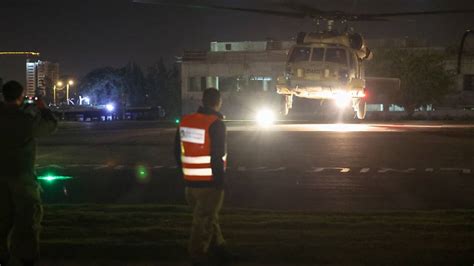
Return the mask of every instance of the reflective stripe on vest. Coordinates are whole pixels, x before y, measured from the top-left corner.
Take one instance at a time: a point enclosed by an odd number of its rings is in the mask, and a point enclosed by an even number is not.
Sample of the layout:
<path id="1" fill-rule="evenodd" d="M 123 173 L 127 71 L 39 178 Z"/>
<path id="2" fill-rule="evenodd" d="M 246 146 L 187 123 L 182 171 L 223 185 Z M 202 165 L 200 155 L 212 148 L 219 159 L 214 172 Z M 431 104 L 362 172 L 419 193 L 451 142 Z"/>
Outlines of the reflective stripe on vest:
<path id="1" fill-rule="evenodd" d="M 209 130 L 210 126 L 219 118 L 215 115 L 208 115 L 200 113 L 193 114 L 187 115 L 182 118 L 179 129 L 181 140 L 181 157 L 183 174 L 186 181 L 212 181 L 213 179 L 211 164 L 211 152 Z M 223 158 L 225 164 L 226 155 Z"/>
<path id="2" fill-rule="evenodd" d="M 212 169 L 210 168 L 183 168 L 183 172 L 185 176 L 212 176 Z"/>
<path id="3" fill-rule="evenodd" d="M 182 163 L 191 164 L 202 164 L 211 163 L 211 156 L 181 156 Z M 225 154 L 222 158 L 223 161 L 225 162 L 227 158 L 227 154 Z"/>

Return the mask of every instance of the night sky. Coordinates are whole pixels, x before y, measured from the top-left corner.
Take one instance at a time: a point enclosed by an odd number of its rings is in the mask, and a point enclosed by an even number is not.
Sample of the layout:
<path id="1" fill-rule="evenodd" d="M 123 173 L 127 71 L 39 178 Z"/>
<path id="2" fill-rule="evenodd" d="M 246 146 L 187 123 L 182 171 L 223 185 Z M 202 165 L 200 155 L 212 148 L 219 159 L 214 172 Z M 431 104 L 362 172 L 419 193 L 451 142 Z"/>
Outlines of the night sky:
<path id="1" fill-rule="evenodd" d="M 238 12 L 202 10 L 135 4 L 127 0 L 108 0 L 104 1 L 76 0 L 59 1 L 53 0 L 1 0 L 0 30 L 1 34 L 0 50 L 32 50 L 41 52 L 43 59 L 60 63 L 61 73 L 81 77 L 94 68 L 105 66 L 122 66 L 131 60 L 135 61 L 145 68 L 162 57 L 168 62 L 173 62 L 175 56 L 181 55 L 184 49 L 208 49 L 210 41 L 266 40 L 266 38 L 287 39 L 294 37 L 297 31 L 310 31 L 313 25 L 311 20 L 291 19 Z M 398 19 L 392 22 L 353 23 L 354 27 L 368 38 L 399 37 L 409 37 L 427 39 L 434 45 L 445 45 L 458 43 L 465 30 L 474 27 L 474 14 L 462 15 L 427 16 Z M 304 3 L 310 3 L 319 9 L 364 12 L 387 12 L 474 8 L 474 0 L 320 0 L 318 1 L 298 1 Z M 277 8 L 278 1 L 248 1 L 227 0 L 209 2 L 214 4 L 254 8 Z M 0 60 L 3 68 L 11 61 L 4 58 Z"/>

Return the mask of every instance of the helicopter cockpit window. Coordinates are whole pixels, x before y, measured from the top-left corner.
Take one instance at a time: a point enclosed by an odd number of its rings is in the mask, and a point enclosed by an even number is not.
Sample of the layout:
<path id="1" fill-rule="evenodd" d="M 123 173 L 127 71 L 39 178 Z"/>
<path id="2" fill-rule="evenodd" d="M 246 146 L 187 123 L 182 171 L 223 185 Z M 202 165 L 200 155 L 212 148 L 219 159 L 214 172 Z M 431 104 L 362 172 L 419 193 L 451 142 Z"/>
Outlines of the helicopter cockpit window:
<path id="1" fill-rule="evenodd" d="M 300 62 L 309 61 L 311 50 L 309 47 L 295 47 L 290 57 L 290 62 Z"/>
<path id="2" fill-rule="evenodd" d="M 325 61 L 328 62 L 336 63 L 340 64 L 347 65 L 347 57 L 346 50 L 341 48 L 329 48 L 326 50 L 326 54 Z"/>
<path id="3" fill-rule="evenodd" d="M 311 61 L 323 61 L 324 55 L 324 48 L 313 48 L 313 51 Z"/>

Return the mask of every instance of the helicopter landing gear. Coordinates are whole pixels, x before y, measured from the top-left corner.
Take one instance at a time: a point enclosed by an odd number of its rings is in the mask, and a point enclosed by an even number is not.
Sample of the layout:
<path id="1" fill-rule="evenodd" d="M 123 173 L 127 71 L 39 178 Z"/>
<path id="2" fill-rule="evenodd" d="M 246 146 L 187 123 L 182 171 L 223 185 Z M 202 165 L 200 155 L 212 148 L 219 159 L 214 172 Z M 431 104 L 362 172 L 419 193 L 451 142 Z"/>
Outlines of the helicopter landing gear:
<path id="1" fill-rule="evenodd" d="M 289 94 L 291 95 L 285 95 L 283 96 L 284 100 L 282 104 L 282 112 L 284 116 L 288 115 L 289 111 L 292 107 L 293 103 L 293 95 Z"/>
<path id="2" fill-rule="evenodd" d="M 362 120 L 365 118 L 366 114 L 367 105 L 365 99 L 359 98 L 354 101 L 354 110 L 356 111 L 356 115 L 358 119 Z"/>

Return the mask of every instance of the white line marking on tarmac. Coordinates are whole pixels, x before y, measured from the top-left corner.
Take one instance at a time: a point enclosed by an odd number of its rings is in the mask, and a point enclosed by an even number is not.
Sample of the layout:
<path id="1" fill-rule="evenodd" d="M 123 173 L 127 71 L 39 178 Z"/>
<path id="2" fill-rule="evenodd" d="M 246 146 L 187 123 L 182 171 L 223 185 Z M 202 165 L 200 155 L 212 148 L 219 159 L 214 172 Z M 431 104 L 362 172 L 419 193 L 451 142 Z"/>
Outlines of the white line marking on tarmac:
<path id="1" fill-rule="evenodd" d="M 351 169 L 350 168 L 342 167 L 313 167 L 313 170 L 307 172 L 312 172 L 317 173 L 325 171 L 336 170 L 340 172 L 341 173 L 347 173 L 351 171 Z"/>
<path id="2" fill-rule="evenodd" d="M 370 168 L 362 168 L 360 171 L 360 173 L 368 173 L 370 170 Z"/>
<path id="3" fill-rule="evenodd" d="M 262 172 L 272 172 L 285 171 L 286 169 L 286 167 L 278 167 L 280 168 L 268 169 L 267 169 Z"/>
<path id="4" fill-rule="evenodd" d="M 456 171 L 460 172 L 464 174 L 469 174 L 471 173 L 471 169 L 461 168 L 441 168 L 440 171 Z"/>
<path id="5" fill-rule="evenodd" d="M 386 173 L 390 172 L 403 173 L 411 173 L 417 170 L 416 169 L 416 168 L 401 169 L 385 168 L 381 168 L 379 171 L 378 169 L 378 173 Z"/>
<path id="6" fill-rule="evenodd" d="M 96 167 L 95 166 L 94 170 L 98 170 L 102 169 L 107 168 L 110 166 L 108 165 L 100 165 Z"/>

